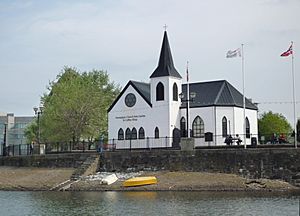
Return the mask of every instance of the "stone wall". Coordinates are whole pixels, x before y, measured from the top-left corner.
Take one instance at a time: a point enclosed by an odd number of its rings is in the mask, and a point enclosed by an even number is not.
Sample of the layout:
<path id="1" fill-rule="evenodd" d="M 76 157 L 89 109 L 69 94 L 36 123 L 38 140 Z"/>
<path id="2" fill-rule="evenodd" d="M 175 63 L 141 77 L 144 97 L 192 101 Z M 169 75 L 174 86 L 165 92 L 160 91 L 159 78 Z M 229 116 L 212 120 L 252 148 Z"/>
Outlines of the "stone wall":
<path id="1" fill-rule="evenodd" d="M 133 151 L 126 151 L 106 152 L 101 154 L 98 167 L 98 171 L 135 171 L 144 170 L 155 171 L 159 170 L 180 171 L 201 171 L 210 172 L 233 173 L 241 175 L 248 178 L 259 178 L 280 179 L 291 182 L 300 178 L 300 149 L 288 148 L 278 148 L 274 149 L 202 149 L 191 151 L 169 150 Z M 0 157 L 0 166 L 51 167 L 69 167 L 78 168 L 92 154 L 88 153 L 74 153 L 72 154 L 63 154 L 43 155 L 4 157 Z M 99 155 L 95 152 L 94 158 Z"/>
<path id="2" fill-rule="evenodd" d="M 190 151 L 175 151 L 159 150 L 145 151 L 110 152 L 106 152 L 101 155 L 99 170 L 112 171 L 128 171 L 151 170 L 188 171 L 201 171 L 210 172 L 233 173 L 241 175 L 248 178 L 258 178 L 281 179 L 291 183 L 300 171 L 300 149 L 286 148 L 282 148 L 280 149 L 210 149 L 212 150 L 205 149 Z"/>
<path id="3" fill-rule="evenodd" d="M 0 157 L 0 165 L 3 166 L 7 166 L 28 167 L 48 167 L 52 168 L 59 167 L 64 167 L 66 168 L 71 167 L 76 168 L 80 166 L 90 155 L 90 153 L 71 153 L 69 154 L 53 154 L 43 155 L 21 156 Z"/>

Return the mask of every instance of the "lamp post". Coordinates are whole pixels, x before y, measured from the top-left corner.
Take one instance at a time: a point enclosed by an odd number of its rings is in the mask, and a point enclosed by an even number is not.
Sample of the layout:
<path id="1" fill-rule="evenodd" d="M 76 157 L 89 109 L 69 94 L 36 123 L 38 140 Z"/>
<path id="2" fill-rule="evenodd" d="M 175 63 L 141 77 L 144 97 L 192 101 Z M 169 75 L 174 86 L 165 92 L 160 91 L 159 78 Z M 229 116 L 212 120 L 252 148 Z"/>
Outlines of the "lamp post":
<path id="1" fill-rule="evenodd" d="M 34 107 L 33 109 L 35 113 L 36 117 L 37 115 L 38 130 L 38 144 L 40 144 L 40 115 L 41 115 L 43 111 L 43 107 L 42 105 L 39 107 Z"/>
<path id="2" fill-rule="evenodd" d="M 4 123 L 4 131 L 3 146 L 2 155 L 5 156 L 6 156 L 6 143 L 7 129 L 7 123 Z"/>
<path id="3" fill-rule="evenodd" d="M 190 137 L 189 128 L 189 102 L 194 100 L 195 96 L 196 98 L 196 93 L 194 92 L 189 92 L 191 93 L 187 95 L 187 99 L 184 99 L 184 94 L 182 93 L 179 94 L 179 96 L 181 100 L 181 102 L 185 102 L 186 104 L 186 114 L 187 122 L 186 120 L 187 124 L 187 135 L 188 139 Z"/>

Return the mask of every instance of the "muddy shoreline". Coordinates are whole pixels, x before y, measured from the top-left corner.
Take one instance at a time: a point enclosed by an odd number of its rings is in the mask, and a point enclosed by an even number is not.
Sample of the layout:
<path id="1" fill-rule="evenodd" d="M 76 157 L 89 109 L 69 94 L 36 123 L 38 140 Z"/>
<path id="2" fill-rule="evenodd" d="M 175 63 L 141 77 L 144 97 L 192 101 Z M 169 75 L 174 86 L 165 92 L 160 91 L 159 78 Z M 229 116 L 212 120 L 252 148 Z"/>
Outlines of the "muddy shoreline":
<path id="1" fill-rule="evenodd" d="M 124 179 L 120 179 L 111 185 L 101 185 L 101 180 L 89 180 L 85 177 L 82 177 L 76 181 L 71 181 L 69 180 L 75 169 L 70 168 L 48 169 L 50 168 L 8 167 L 0 167 L 0 190 L 5 191 L 43 191 L 58 190 L 62 188 L 56 186 L 66 181 L 68 186 L 65 190 L 68 191 L 189 191 L 218 192 L 269 192 L 292 193 L 300 194 L 300 188 L 294 186 L 286 182 L 278 180 L 260 179 L 248 179 L 232 174 L 216 173 L 194 172 L 169 172 L 165 171 L 153 172 L 143 172 L 139 174 L 142 176 L 154 176 L 158 179 L 158 184 L 136 187 L 123 187 L 122 184 Z"/>

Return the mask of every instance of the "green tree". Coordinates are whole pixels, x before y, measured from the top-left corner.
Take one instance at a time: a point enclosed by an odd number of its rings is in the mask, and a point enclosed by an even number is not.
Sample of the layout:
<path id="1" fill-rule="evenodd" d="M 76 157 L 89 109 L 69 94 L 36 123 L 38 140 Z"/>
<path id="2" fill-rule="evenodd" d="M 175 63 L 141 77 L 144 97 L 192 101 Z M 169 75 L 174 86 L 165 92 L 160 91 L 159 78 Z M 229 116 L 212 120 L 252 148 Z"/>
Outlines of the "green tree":
<path id="1" fill-rule="evenodd" d="M 38 139 L 38 126 L 36 118 L 35 120 L 34 120 L 25 128 L 24 133 L 24 134 L 26 138 L 26 142 L 29 144 L 33 142 L 35 142 L 36 143 Z"/>
<path id="2" fill-rule="evenodd" d="M 283 134 L 287 135 L 292 133 L 292 128 L 291 126 L 285 117 L 281 114 L 277 113 L 273 113 L 270 111 L 262 114 L 258 120 L 258 128 L 260 136 L 265 136 L 266 140 L 266 141 L 270 141 L 274 133 L 277 135 Z"/>
<path id="3" fill-rule="evenodd" d="M 43 113 L 41 117 L 41 128 L 42 140 L 50 142 L 66 142 L 73 141 L 74 143 L 82 139 L 94 140 L 96 138 L 100 136 L 106 137 L 108 125 L 107 120 L 107 109 L 119 93 L 120 89 L 117 85 L 110 81 L 107 73 L 103 71 L 94 70 L 90 72 L 79 73 L 75 68 L 65 67 L 60 75 L 58 75 L 56 80 L 50 83 L 48 89 L 50 94 L 45 94 L 41 100 L 44 106 Z"/>

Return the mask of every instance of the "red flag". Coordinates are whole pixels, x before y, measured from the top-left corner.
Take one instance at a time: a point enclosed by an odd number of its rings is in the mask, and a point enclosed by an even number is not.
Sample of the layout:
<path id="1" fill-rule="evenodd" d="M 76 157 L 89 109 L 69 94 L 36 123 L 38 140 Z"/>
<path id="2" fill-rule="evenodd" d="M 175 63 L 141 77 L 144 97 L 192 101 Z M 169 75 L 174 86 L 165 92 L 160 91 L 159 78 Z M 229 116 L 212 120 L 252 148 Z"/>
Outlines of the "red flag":
<path id="1" fill-rule="evenodd" d="M 288 50 L 284 52 L 279 56 L 284 57 L 286 57 L 292 54 L 293 54 L 293 48 L 292 50 L 293 42 L 288 49 Z"/>

